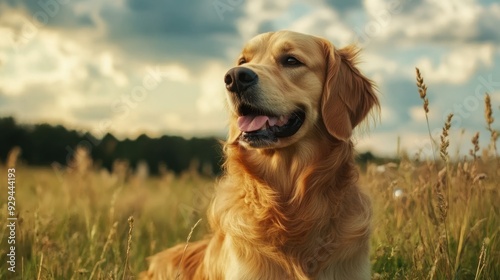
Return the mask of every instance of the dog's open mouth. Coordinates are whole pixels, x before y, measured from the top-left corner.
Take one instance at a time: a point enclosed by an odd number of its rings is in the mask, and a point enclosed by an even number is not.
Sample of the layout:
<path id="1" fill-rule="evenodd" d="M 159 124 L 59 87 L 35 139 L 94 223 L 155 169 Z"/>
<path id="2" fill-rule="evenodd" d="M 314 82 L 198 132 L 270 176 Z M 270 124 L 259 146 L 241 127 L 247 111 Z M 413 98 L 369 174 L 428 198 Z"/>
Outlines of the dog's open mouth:
<path id="1" fill-rule="evenodd" d="M 299 130 L 305 119 L 305 112 L 299 109 L 289 114 L 282 115 L 278 115 L 249 107 L 250 106 L 241 106 L 239 109 L 238 126 L 241 132 L 240 140 L 244 141 L 254 147 L 265 146 L 274 142 L 278 141 L 279 138 L 289 137 L 295 134 Z"/>

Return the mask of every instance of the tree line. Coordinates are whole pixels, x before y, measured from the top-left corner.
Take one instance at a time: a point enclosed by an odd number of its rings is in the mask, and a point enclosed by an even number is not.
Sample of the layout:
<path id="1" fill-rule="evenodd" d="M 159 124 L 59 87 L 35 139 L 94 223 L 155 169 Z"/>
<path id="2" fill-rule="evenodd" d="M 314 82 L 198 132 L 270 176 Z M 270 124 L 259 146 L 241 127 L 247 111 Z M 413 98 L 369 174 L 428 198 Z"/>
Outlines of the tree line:
<path id="1" fill-rule="evenodd" d="M 178 136 L 164 136 L 157 138 L 151 138 L 144 134 L 134 139 L 128 139 L 120 140 L 108 133 L 99 140 L 89 133 L 70 130 L 60 125 L 40 124 L 30 125 L 18 124 L 13 117 L 0 118 L 0 160 L 4 162 L 10 150 L 16 146 L 21 148 L 21 160 L 30 165 L 50 165 L 54 163 L 67 166 L 71 161 L 77 146 L 83 146 L 88 150 L 95 164 L 111 170 L 113 163 L 116 159 L 127 160 L 133 169 L 141 160 L 147 163 L 152 174 L 158 174 L 159 165 L 163 164 L 170 170 L 178 174 L 190 168 L 192 162 L 196 161 L 200 170 L 208 166 L 215 175 L 221 172 L 222 154 L 220 141 L 214 137 L 186 139 Z"/>

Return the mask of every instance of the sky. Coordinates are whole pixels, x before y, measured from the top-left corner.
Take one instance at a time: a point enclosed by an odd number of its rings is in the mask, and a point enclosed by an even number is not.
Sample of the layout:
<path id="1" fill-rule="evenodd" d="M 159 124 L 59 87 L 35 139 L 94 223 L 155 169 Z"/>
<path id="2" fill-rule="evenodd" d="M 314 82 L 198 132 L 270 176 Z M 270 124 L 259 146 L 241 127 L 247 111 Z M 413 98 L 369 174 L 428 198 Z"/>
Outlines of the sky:
<path id="1" fill-rule="evenodd" d="M 488 141 L 489 135 L 485 128 L 483 99 L 486 91 L 491 95 L 496 122 L 493 127 L 500 130 L 500 3 L 495 0 L 312 0 L 308 1 L 220 0 L 118 0 L 108 1 L 86 0 L 0 0 L 0 117 L 13 116 L 20 123 L 41 123 L 62 124 L 69 128 L 91 132 L 98 137 L 110 132 L 117 136 L 134 138 L 143 133 L 154 137 L 166 134 L 189 137 L 210 136 L 225 137 L 227 128 L 223 76 L 234 64 L 238 54 L 245 42 L 259 33 L 284 29 L 306 33 L 326 38 L 339 48 L 354 42 L 363 49 L 359 69 L 377 84 L 382 107 L 379 121 L 367 131 L 356 133 L 354 139 L 360 151 L 371 151 L 379 155 L 395 155 L 398 146 L 412 154 L 419 151 L 428 157 L 432 152 L 425 115 L 415 82 L 415 67 L 420 68 L 427 86 L 430 105 L 429 124 L 432 136 L 437 140 L 447 115 L 454 112 L 451 134 L 451 153 L 457 150 L 467 151 L 471 147 L 470 138 L 478 130 L 483 147 Z"/>

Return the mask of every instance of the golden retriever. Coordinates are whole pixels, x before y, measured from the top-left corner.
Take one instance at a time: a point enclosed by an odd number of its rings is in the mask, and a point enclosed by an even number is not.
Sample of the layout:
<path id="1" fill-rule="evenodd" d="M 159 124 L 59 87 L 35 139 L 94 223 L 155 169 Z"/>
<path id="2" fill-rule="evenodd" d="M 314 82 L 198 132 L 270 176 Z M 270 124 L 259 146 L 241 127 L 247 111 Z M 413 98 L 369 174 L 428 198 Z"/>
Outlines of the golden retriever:
<path id="1" fill-rule="evenodd" d="M 355 59 L 358 51 L 354 46 L 338 49 L 325 39 L 289 31 L 280 31 L 258 35 L 247 43 L 238 59 L 237 66 L 229 70 L 224 77 L 230 114 L 228 138 L 224 145 L 225 156 L 224 175 L 218 183 L 214 199 L 208 211 L 208 218 L 213 233 L 208 239 L 191 243 L 185 252 L 185 244 L 178 245 L 151 257 L 149 270 L 141 275 L 146 279 L 205 279 L 248 280 L 319 279 L 370 279 L 369 243 L 372 214 L 370 200 L 357 186 L 358 172 L 355 165 L 353 145 L 351 138 L 353 129 L 366 118 L 372 108 L 380 108 L 373 83 L 356 68 Z"/>

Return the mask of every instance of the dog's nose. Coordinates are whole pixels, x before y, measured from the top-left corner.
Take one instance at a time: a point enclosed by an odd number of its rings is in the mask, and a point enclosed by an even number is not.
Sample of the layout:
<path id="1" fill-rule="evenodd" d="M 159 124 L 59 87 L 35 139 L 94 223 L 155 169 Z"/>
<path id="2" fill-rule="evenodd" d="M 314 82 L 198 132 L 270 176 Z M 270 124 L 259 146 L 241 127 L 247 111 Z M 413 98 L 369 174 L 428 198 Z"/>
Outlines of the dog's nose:
<path id="1" fill-rule="evenodd" d="M 234 67 L 227 72 L 224 78 L 224 80 L 226 87 L 229 91 L 237 93 L 241 93 L 249 87 L 257 83 L 258 79 L 258 75 L 255 72 L 248 68 L 242 67 Z"/>

